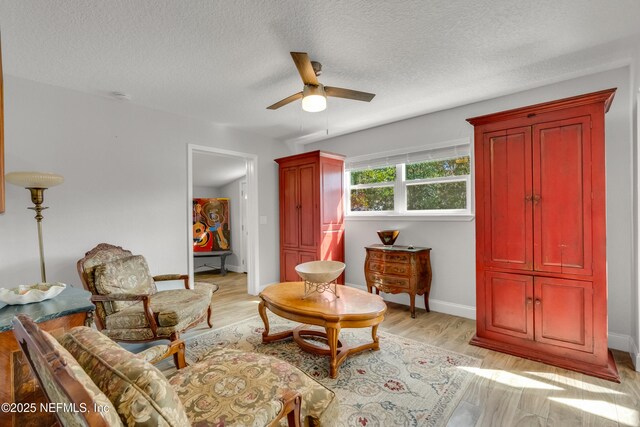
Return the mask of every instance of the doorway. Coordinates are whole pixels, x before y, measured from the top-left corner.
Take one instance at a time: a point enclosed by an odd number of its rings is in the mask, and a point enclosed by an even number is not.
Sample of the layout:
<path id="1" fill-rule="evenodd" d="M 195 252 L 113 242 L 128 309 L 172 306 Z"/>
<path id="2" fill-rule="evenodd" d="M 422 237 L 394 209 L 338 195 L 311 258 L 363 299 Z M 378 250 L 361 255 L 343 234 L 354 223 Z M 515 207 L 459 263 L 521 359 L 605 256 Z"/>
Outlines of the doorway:
<path id="1" fill-rule="evenodd" d="M 196 266 L 194 260 L 193 220 L 194 198 L 217 198 L 228 199 L 231 236 L 229 249 L 234 253 L 227 257 L 229 271 L 247 272 L 247 293 L 256 296 L 259 292 L 258 226 L 257 155 L 203 146 L 188 144 L 187 185 L 187 222 L 188 270 L 191 283 L 193 283 Z"/>
<path id="2" fill-rule="evenodd" d="M 241 233 L 240 256 L 240 264 L 243 269 L 242 272 L 247 273 L 247 266 L 246 259 L 248 234 L 247 225 L 247 184 L 246 180 L 240 182 L 240 215 L 241 225 L 240 229 Z"/>

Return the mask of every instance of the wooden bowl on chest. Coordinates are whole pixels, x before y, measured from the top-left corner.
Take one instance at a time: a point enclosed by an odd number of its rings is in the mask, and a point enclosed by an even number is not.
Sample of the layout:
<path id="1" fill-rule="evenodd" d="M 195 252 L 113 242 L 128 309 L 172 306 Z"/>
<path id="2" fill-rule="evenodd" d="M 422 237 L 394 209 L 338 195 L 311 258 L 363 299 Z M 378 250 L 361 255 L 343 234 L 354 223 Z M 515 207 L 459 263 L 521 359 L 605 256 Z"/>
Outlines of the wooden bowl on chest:
<path id="1" fill-rule="evenodd" d="M 400 232 L 399 230 L 379 230 L 381 231 L 377 231 L 377 233 L 380 239 L 385 246 L 393 246 Z"/>

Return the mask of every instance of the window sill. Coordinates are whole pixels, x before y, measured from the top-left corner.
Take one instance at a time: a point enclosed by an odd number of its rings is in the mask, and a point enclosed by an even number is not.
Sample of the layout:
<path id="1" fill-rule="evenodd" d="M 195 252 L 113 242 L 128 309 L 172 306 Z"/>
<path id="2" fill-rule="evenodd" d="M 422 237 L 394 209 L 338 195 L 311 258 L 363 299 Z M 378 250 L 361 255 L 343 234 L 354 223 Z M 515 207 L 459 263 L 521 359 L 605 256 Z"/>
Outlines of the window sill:
<path id="1" fill-rule="evenodd" d="M 345 215 L 345 221 L 422 221 L 430 221 L 453 222 L 469 222 L 474 220 L 475 215 L 471 214 L 445 214 L 439 215 L 435 214 L 425 215 L 415 215 L 393 214 L 382 214 L 378 215 Z"/>

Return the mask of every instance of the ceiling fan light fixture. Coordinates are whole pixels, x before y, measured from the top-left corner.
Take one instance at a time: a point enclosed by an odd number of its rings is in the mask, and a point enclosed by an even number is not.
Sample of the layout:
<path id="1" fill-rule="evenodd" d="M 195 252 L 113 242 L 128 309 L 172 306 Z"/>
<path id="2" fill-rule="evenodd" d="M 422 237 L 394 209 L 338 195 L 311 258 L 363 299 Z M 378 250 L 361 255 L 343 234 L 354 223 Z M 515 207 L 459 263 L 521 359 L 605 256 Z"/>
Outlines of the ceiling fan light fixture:
<path id="1" fill-rule="evenodd" d="M 326 96 L 322 83 L 316 86 L 314 85 L 306 84 L 303 89 L 302 110 L 309 112 L 319 112 L 325 110 L 327 105 Z"/>

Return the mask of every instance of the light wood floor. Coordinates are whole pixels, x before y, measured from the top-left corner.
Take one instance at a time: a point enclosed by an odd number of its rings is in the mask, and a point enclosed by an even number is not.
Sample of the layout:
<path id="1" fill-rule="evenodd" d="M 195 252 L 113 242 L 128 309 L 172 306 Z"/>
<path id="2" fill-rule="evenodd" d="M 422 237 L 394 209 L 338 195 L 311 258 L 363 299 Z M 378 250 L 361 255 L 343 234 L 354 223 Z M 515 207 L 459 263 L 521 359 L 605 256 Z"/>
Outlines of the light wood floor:
<path id="1" fill-rule="evenodd" d="M 432 345 L 480 358 L 483 362 L 480 368 L 473 369 L 474 378 L 449 422 L 449 426 L 636 426 L 640 425 L 640 373 L 634 371 L 629 354 L 613 351 L 623 383 L 618 384 L 562 369 L 469 345 L 469 340 L 475 332 L 475 321 L 455 316 L 434 312 L 429 313 L 418 309 L 416 319 L 410 319 L 409 307 L 388 302 L 388 312 L 380 330 L 414 339 Z M 214 296 L 213 328 L 218 328 L 257 315 L 258 298 L 248 295 L 246 291 L 246 274 L 229 273 L 224 277 L 214 274 L 197 274 L 196 281 L 211 281 L 219 285 L 220 289 Z M 199 328 L 184 337 L 203 332 L 203 328 Z"/>

